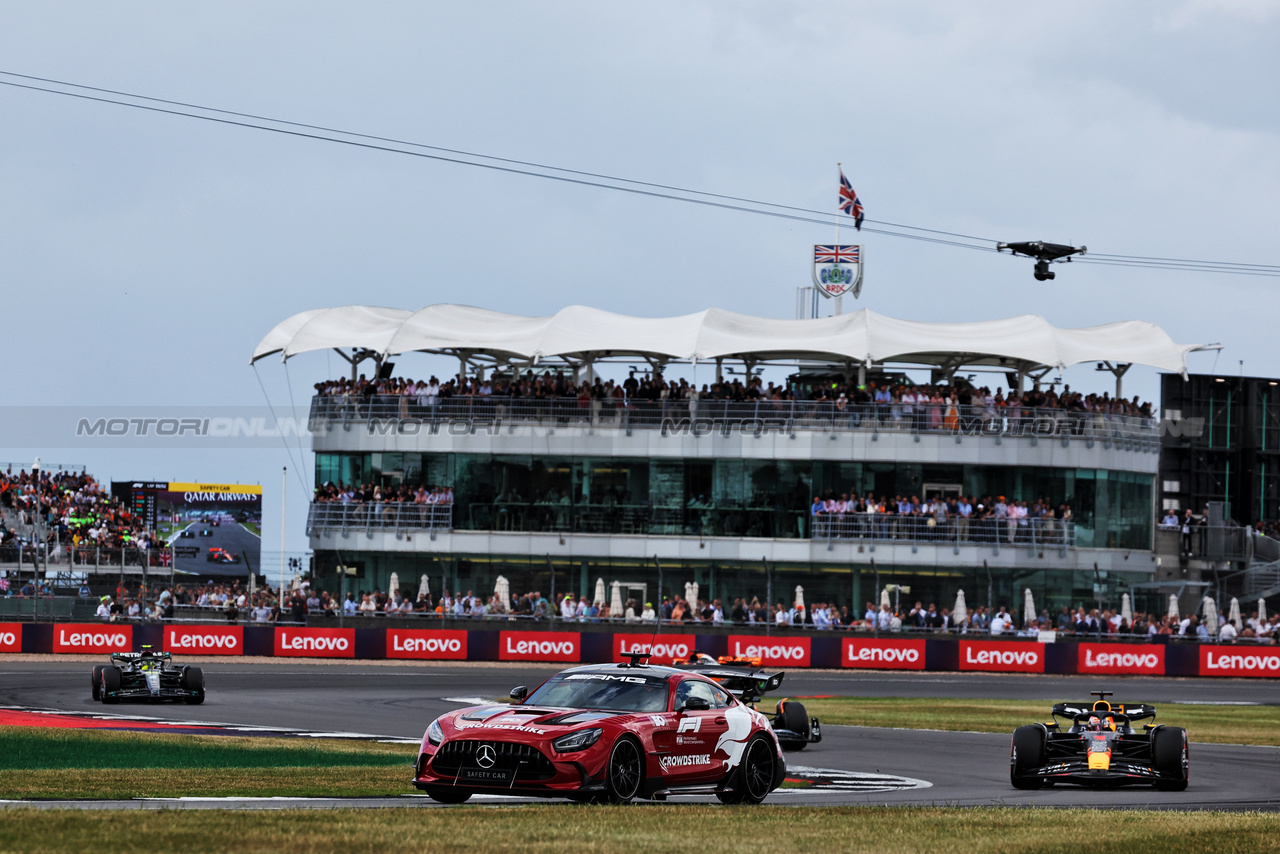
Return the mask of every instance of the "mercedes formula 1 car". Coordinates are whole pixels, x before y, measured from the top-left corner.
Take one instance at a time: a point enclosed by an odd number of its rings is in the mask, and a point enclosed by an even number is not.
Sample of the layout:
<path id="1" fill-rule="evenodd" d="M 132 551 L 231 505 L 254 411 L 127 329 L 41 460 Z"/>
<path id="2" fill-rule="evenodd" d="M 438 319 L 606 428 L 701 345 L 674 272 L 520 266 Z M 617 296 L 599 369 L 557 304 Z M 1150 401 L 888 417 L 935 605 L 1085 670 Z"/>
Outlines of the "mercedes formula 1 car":
<path id="1" fill-rule="evenodd" d="M 125 701 L 183 701 L 189 704 L 201 704 L 205 698 L 205 687 L 202 669 L 194 666 L 177 666 L 172 662 L 170 653 L 154 651 L 145 645 L 140 653 L 113 653 L 109 665 L 95 665 L 92 670 L 91 685 L 93 699 L 109 704 Z"/>
<path id="2" fill-rule="evenodd" d="M 1112 692 L 1092 692 L 1099 699 L 1092 704 L 1058 703 L 1052 709 L 1053 723 L 1039 723 L 1018 727 L 1011 738 L 1010 777 L 1014 788 L 1034 789 L 1060 782 L 1093 785 L 1150 784 L 1161 790 L 1181 791 L 1186 789 L 1189 779 L 1189 757 L 1187 733 L 1183 728 L 1141 722 L 1154 720 L 1157 712 L 1153 706 L 1137 704 L 1113 704 L 1105 700 Z"/>
<path id="3" fill-rule="evenodd" d="M 784 680 L 785 672 L 770 673 L 760 669 L 761 659 L 736 659 L 728 657 L 717 659 L 702 653 L 696 653 L 688 664 L 676 665 L 681 669 L 700 674 L 717 682 L 742 702 L 754 708 L 767 692 L 776 691 Z M 784 698 L 777 702 L 773 716 L 769 720 L 775 734 L 784 750 L 802 750 L 807 744 L 820 742 L 822 737 L 818 718 L 809 716 L 804 705 L 796 700 Z"/>
<path id="4" fill-rule="evenodd" d="M 763 715 L 739 701 L 714 681 L 688 671 L 642 664 L 643 656 L 632 656 L 630 663 L 579 667 L 559 672 L 531 692 L 523 685 L 510 692 L 515 704 L 475 706 L 443 715 L 427 726 L 413 777 L 414 786 L 442 803 L 462 803 L 476 793 L 568 798 L 575 801 L 625 803 L 637 798 L 659 800 L 678 794 L 712 794 L 725 803 L 760 803 L 783 782 L 786 767 L 778 741 Z"/>

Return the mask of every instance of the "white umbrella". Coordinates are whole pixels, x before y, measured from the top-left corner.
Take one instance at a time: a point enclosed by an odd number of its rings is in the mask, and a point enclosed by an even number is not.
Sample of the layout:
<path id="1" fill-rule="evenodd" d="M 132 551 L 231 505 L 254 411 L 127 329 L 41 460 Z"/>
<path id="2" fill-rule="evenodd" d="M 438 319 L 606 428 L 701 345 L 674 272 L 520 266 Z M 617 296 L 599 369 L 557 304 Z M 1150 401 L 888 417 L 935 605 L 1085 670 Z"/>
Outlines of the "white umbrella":
<path id="1" fill-rule="evenodd" d="M 1238 598 L 1232 597 L 1229 608 L 1229 612 L 1228 621 L 1232 623 L 1238 633 L 1243 629 L 1243 625 Z"/>
<path id="2" fill-rule="evenodd" d="M 602 578 L 598 578 L 595 587 L 595 591 L 592 603 L 598 606 L 604 604 L 605 600 L 605 584 Z"/>
<path id="3" fill-rule="evenodd" d="M 292 590 L 301 590 L 301 581 L 300 577 L 298 573 L 294 573 L 292 580 L 291 587 Z"/>
<path id="4" fill-rule="evenodd" d="M 1258 620 L 1261 623 L 1266 620 L 1266 604 L 1265 599 L 1260 597 L 1257 604 Z"/>
<path id="5" fill-rule="evenodd" d="M 1173 620 L 1178 620 L 1180 616 L 1178 605 L 1178 600 L 1176 594 L 1170 594 L 1167 616 Z"/>
<path id="6" fill-rule="evenodd" d="M 510 585 L 508 579 L 504 576 L 500 575 L 496 578 L 494 595 L 497 600 L 498 608 L 502 614 L 510 611 Z"/>
<path id="7" fill-rule="evenodd" d="M 1122 595 L 1121 618 L 1121 623 L 1122 627 L 1131 627 L 1133 623 L 1130 595 L 1126 593 Z"/>
<path id="8" fill-rule="evenodd" d="M 421 577 L 419 589 L 419 595 L 430 595 L 430 587 L 428 575 L 424 573 Z"/>
<path id="9" fill-rule="evenodd" d="M 392 572 L 389 581 L 388 597 L 394 602 L 399 590 L 399 577 L 397 572 Z"/>
<path id="10" fill-rule="evenodd" d="M 1218 611 L 1215 601 L 1210 597 L 1205 597 L 1203 604 L 1203 614 L 1205 627 L 1211 636 L 1218 634 L 1219 624 L 1219 618 Z"/>
<path id="11" fill-rule="evenodd" d="M 685 584 L 685 599 L 691 609 L 697 609 L 699 590 L 699 585 L 695 582 L 690 582 Z"/>
<path id="12" fill-rule="evenodd" d="M 621 617 L 623 613 L 623 605 L 621 589 L 621 583 L 618 581 L 613 581 L 610 586 L 610 612 L 613 617 Z"/>
<path id="13" fill-rule="evenodd" d="M 805 607 L 804 590 L 802 585 L 797 585 L 795 589 L 795 604 L 802 607 Z"/>
<path id="14" fill-rule="evenodd" d="M 1032 591 L 1028 587 L 1024 591 L 1024 626 L 1035 622 L 1037 618 Z"/>
<path id="15" fill-rule="evenodd" d="M 952 620 L 957 627 L 962 626 L 968 619 L 967 607 L 963 590 L 961 589 L 957 591 L 954 607 L 952 610 Z"/>
<path id="16" fill-rule="evenodd" d="M 887 587 L 882 589 L 880 600 L 881 607 L 888 606 L 892 607 Z"/>

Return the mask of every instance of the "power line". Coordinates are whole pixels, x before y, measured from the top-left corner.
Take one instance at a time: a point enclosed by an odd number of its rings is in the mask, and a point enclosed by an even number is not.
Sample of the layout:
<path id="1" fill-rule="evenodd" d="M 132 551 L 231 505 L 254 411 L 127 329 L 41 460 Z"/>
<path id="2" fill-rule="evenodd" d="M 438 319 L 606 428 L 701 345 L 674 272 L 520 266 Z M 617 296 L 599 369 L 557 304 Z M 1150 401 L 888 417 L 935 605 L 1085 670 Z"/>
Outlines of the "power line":
<path id="1" fill-rule="evenodd" d="M 74 92 L 2 80 L 0 84 L 17 88 L 281 134 L 462 165 L 734 211 L 821 225 L 836 225 L 841 214 L 766 201 L 479 153 L 219 108 L 0 70 L 0 75 L 79 90 Z M 1077 258 L 1074 262 L 1176 271 L 1280 277 L 1279 265 L 1095 253 L 1088 258 Z M 866 232 L 948 246 L 992 253 L 996 239 L 867 218 L 867 222 L 883 227 L 862 229 Z M 82 93 L 93 92 L 150 103 L 135 103 Z M 165 109 L 150 105 L 162 104 L 183 109 Z M 267 122 L 285 127 L 273 127 L 252 122 Z M 891 228 L 920 233 L 912 235 Z M 324 134 L 337 134 L 349 140 Z M 188 110 L 217 115 L 202 115 Z"/>

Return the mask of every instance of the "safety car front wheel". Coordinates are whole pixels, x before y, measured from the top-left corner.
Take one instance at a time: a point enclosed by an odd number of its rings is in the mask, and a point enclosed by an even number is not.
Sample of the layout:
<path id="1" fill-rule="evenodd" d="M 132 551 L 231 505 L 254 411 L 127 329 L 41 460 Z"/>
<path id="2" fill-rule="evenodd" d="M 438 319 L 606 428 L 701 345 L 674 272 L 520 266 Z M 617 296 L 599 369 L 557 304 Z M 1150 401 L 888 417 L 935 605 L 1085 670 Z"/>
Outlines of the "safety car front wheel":
<path id="1" fill-rule="evenodd" d="M 606 798 L 611 804 L 627 804 L 639 795 L 644 776 L 644 757 L 640 747 L 632 738 L 623 737 L 616 742 L 611 752 L 606 772 Z"/>

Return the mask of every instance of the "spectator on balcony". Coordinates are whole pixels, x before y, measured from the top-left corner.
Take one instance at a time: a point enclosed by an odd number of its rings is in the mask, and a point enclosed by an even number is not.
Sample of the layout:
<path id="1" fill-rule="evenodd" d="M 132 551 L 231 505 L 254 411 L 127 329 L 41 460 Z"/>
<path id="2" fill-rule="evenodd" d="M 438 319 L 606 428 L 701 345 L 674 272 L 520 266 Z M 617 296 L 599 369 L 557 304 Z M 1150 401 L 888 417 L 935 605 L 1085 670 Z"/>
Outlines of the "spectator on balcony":
<path id="1" fill-rule="evenodd" d="M 989 629 L 991 635 L 998 635 L 1014 630 L 1014 626 L 1012 618 L 1003 604 L 991 619 Z"/>
<path id="2" fill-rule="evenodd" d="M 343 612 L 344 616 L 356 616 L 359 612 L 359 607 L 356 602 L 354 593 L 349 592 L 343 605 Z"/>

